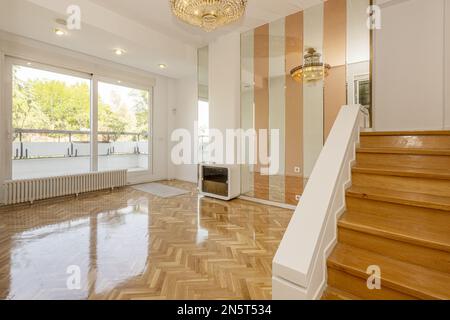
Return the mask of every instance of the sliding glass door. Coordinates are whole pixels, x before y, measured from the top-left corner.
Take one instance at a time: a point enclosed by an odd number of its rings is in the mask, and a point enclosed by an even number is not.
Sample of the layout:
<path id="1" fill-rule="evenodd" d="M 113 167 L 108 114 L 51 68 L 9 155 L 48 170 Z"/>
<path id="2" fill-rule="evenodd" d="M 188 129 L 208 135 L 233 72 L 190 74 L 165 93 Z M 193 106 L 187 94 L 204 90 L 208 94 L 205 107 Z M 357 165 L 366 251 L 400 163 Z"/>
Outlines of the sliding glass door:
<path id="1" fill-rule="evenodd" d="M 11 149 L 7 151 L 10 161 L 4 169 L 6 178 L 16 180 L 60 176 L 92 172 L 125 169 L 133 176 L 133 181 L 139 182 L 140 177 L 148 179 L 152 169 L 151 138 L 151 89 L 123 83 L 119 80 L 111 81 L 91 75 L 20 60 L 8 57 L 7 72 L 7 99 L 9 108 L 6 113 L 9 118 Z"/>
<path id="2" fill-rule="evenodd" d="M 18 61 L 12 67 L 12 179 L 26 179 L 84 173 L 90 172 L 90 103 L 91 81 L 88 76 L 69 74 L 60 70 L 56 72 L 50 68 L 39 67 L 29 63 L 26 67 Z"/>
<path id="3" fill-rule="evenodd" d="M 113 84 L 105 82 L 98 82 L 98 167 L 99 171 L 103 171 L 121 169 L 127 169 L 132 172 L 139 171 L 148 171 L 150 166 L 149 140 L 150 100 L 150 94 L 148 90 L 137 89 L 119 84 Z"/>

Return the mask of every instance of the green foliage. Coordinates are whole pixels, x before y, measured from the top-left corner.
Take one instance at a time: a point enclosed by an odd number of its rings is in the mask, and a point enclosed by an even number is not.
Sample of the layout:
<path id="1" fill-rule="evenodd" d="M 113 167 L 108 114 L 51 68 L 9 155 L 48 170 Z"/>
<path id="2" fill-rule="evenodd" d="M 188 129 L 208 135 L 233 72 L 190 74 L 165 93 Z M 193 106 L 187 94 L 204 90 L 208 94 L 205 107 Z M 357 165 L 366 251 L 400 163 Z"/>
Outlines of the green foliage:
<path id="1" fill-rule="evenodd" d="M 133 98 L 134 102 L 133 110 L 135 114 L 136 118 L 136 124 L 137 132 L 141 133 L 145 133 L 148 131 L 149 111 L 148 100 L 149 102 L 149 96 L 148 92 L 139 90 L 135 90 L 130 94 Z"/>
<path id="2" fill-rule="evenodd" d="M 32 100 L 37 108 L 46 118 L 46 123 L 50 125 L 45 129 L 60 130 L 89 130 L 90 124 L 90 108 L 89 87 L 86 83 L 67 86 L 64 82 L 56 81 L 43 82 L 41 81 L 31 81 L 31 88 Z"/>
<path id="3" fill-rule="evenodd" d="M 98 108 L 98 114 L 99 122 L 98 131 L 103 132 L 125 132 L 127 128 L 127 123 L 123 116 L 113 112 L 110 106 L 100 101 Z M 111 135 L 107 136 L 103 136 L 102 140 L 107 141 L 110 139 L 114 141 L 118 139 L 120 135 Z"/>
<path id="4" fill-rule="evenodd" d="M 14 68 L 13 95 L 13 126 L 17 129 L 34 129 L 80 131 L 88 131 L 90 127 L 90 89 L 88 84 L 82 82 L 70 85 L 62 81 L 55 81 L 33 80 L 23 81 L 17 77 L 17 72 Z M 149 109 L 147 102 L 149 93 L 143 91 L 135 90 L 130 95 L 134 104 L 130 106 L 123 105 L 119 97 L 112 97 L 112 106 L 104 102 L 100 96 L 98 108 L 98 130 L 102 132 L 114 132 L 119 133 L 126 132 L 147 133 Z M 119 134 L 112 134 L 103 136 L 102 141 L 119 140 Z"/>
<path id="5" fill-rule="evenodd" d="M 37 106 L 36 102 L 33 98 L 32 93 L 32 82 L 23 82 L 19 80 L 15 77 L 16 74 L 14 69 L 14 79 L 15 78 L 13 91 L 13 124 L 14 128 L 20 128 L 37 129 L 44 128 L 48 127 L 48 120 L 45 114 L 43 114 L 42 109 Z"/>

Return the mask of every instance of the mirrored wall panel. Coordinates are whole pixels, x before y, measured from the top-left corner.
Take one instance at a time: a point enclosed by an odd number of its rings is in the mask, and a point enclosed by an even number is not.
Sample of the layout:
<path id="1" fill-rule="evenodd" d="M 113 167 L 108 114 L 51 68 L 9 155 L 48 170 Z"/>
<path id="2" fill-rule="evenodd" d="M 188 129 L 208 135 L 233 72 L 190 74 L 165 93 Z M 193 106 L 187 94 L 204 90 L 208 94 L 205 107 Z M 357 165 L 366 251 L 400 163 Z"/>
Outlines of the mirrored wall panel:
<path id="1" fill-rule="evenodd" d="M 198 147 L 198 157 L 199 163 L 204 163 L 208 161 L 208 157 L 207 146 L 209 142 L 209 72 L 209 46 L 198 49 L 198 132 L 199 136 Z"/>
<path id="2" fill-rule="evenodd" d="M 357 103 L 362 105 L 367 114 L 366 124 L 370 127 L 370 31 L 366 25 L 369 0 L 331 0 L 249 31 L 241 35 L 241 126 L 247 132 L 254 130 L 256 134 L 255 145 L 245 144 L 246 164 L 241 167 L 241 189 L 243 195 L 263 200 L 296 205 L 299 201 L 319 155 L 342 106 Z M 254 162 L 248 161 L 252 158 L 257 158 Z M 276 161 L 277 165 L 267 165 Z"/>

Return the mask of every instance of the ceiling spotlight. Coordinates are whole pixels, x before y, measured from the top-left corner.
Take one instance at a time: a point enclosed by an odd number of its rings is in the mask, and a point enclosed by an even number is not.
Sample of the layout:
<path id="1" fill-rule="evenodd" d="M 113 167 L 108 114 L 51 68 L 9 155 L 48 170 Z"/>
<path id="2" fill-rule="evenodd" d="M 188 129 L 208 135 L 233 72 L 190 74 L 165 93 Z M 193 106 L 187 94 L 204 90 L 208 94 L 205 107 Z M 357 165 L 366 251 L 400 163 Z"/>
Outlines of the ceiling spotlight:
<path id="1" fill-rule="evenodd" d="M 160 69 L 166 69 L 167 67 L 167 65 L 165 64 L 160 64 L 158 65 Z"/>
<path id="2" fill-rule="evenodd" d="M 55 22 L 60 25 L 65 26 L 67 26 L 67 21 L 64 19 L 57 18 L 59 19 L 55 19 Z"/>
<path id="3" fill-rule="evenodd" d="M 57 36 L 62 36 L 66 35 L 66 31 L 60 28 L 56 28 L 55 27 L 54 32 Z"/>
<path id="4" fill-rule="evenodd" d="M 118 48 L 113 50 L 115 51 L 114 52 L 117 56 L 121 56 L 125 54 L 126 52 L 125 50 Z"/>

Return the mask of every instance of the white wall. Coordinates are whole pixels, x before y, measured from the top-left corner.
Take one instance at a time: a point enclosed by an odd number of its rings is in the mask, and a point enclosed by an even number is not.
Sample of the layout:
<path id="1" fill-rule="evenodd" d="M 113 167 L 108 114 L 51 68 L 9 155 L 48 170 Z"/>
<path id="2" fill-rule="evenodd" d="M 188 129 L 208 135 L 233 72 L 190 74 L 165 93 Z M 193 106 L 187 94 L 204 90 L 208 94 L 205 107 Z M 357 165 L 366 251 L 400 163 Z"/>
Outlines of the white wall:
<path id="1" fill-rule="evenodd" d="M 366 28 L 367 16 L 366 10 L 370 2 L 369 0 L 347 0 L 347 64 L 350 65 L 352 64 L 370 60 L 370 31 Z"/>
<path id="2" fill-rule="evenodd" d="M 175 143 L 171 141 L 171 134 L 175 128 L 176 114 L 177 116 L 176 109 L 177 105 L 176 84 L 176 80 L 171 78 L 168 82 L 168 102 L 167 125 L 168 149 L 168 156 L 167 160 L 168 168 L 167 179 L 172 180 L 176 178 L 176 166 L 172 163 L 170 153 Z"/>
<path id="3" fill-rule="evenodd" d="M 171 88 L 169 95 L 174 97 L 174 105 L 169 112 L 169 128 L 176 129 L 185 129 L 190 132 L 192 140 L 192 156 L 194 156 L 195 148 L 194 150 L 195 126 L 198 116 L 198 86 L 197 75 L 193 75 L 191 76 L 175 80 Z M 197 164 L 190 164 L 174 165 L 171 158 L 171 147 L 168 151 L 169 171 L 172 178 L 183 181 L 193 182 L 197 182 Z M 173 146 L 178 142 L 171 142 L 169 146 Z M 172 132 L 169 132 L 169 140 L 171 137 Z"/>
<path id="4" fill-rule="evenodd" d="M 210 128 L 218 129 L 225 133 L 225 129 L 235 129 L 240 127 L 240 34 L 235 32 L 216 39 L 210 45 L 210 59 L 209 63 L 210 71 L 210 86 L 209 90 L 210 96 Z"/>
<path id="5" fill-rule="evenodd" d="M 444 97 L 449 95 L 449 70 L 447 65 L 447 82 L 444 81 L 444 59 L 449 60 L 449 52 L 444 53 L 444 33 L 445 19 L 448 28 L 450 15 L 447 7 L 447 18 L 444 18 L 444 3 L 449 0 L 407 0 L 405 1 L 383 1 L 382 10 L 382 29 L 375 32 L 374 55 L 374 125 L 376 131 L 391 130 L 419 130 L 442 129 L 450 124 L 449 115 L 444 119 L 444 110 L 449 110 L 448 101 L 446 107 Z M 447 42 L 449 37 L 447 33 Z"/>
<path id="6" fill-rule="evenodd" d="M 220 37 L 209 44 L 209 106 L 210 128 L 220 130 L 225 134 L 226 129 L 240 128 L 240 33 L 232 33 L 227 35 Z M 174 106 L 169 109 L 177 109 L 174 114 L 172 110 L 169 111 L 169 128 L 175 129 L 180 128 L 187 129 L 192 135 L 194 139 L 195 122 L 198 118 L 198 82 L 197 77 L 193 76 L 175 80 L 173 85 Z M 198 173 L 197 165 L 174 165 L 169 158 L 169 177 L 185 181 L 196 182 Z M 176 143 L 169 144 L 173 147 Z M 168 151 L 170 156 L 171 150 Z"/>
<path id="7" fill-rule="evenodd" d="M 211 129 L 220 129 L 224 134 L 227 128 L 233 129 L 239 128 L 240 124 L 240 33 L 231 33 L 231 34 L 221 37 L 209 44 L 209 101 L 210 109 L 209 113 Z M 169 112 L 168 116 L 169 122 L 168 127 L 174 129 L 184 128 L 188 130 L 194 139 L 195 122 L 198 118 L 198 81 L 195 75 L 176 80 L 170 85 L 172 93 L 168 97 L 174 96 L 173 107 L 169 107 Z M 193 182 L 197 181 L 198 170 L 197 165 L 174 165 L 169 158 L 169 178 Z M 176 143 L 172 142 L 169 146 L 173 147 Z M 171 148 L 169 148 L 169 157 L 171 153 Z M 172 133 L 173 132 L 169 132 L 169 138 Z"/>
<path id="8" fill-rule="evenodd" d="M 150 180 L 164 180 L 168 178 L 168 149 L 169 138 L 167 134 L 168 122 L 165 120 L 168 119 L 169 101 L 169 82 L 173 80 L 167 78 L 158 76 L 156 79 L 156 84 L 154 88 L 153 122 L 153 175 Z"/>

